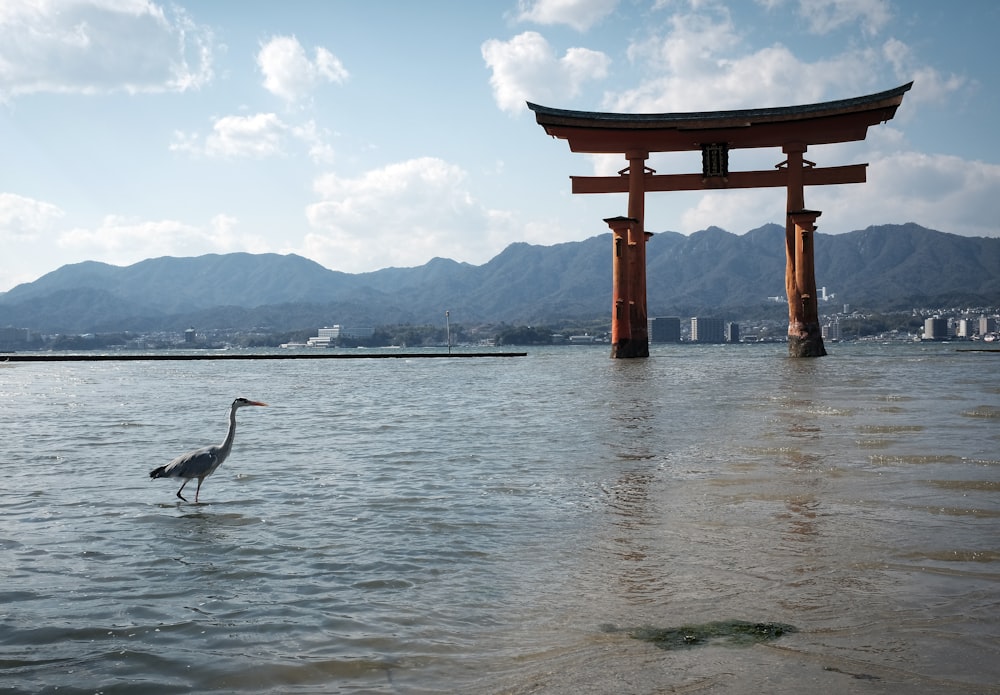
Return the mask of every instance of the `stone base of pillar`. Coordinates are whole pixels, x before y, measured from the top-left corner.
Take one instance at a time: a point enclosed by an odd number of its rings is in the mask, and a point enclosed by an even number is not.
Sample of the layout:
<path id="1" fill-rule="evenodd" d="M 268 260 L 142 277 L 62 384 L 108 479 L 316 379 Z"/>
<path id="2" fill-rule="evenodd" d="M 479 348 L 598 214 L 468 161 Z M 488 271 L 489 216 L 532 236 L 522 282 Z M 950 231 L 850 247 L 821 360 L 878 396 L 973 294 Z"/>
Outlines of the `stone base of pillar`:
<path id="1" fill-rule="evenodd" d="M 801 326 L 801 330 L 796 334 L 790 334 L 788 337 L 788 353 L 790 357 L 817 357 L 827 355 L 823 342 L 821 330 L 819 324 L 807 324 Z"/>
<path id="2" fill-rule="evenodd" d="M 612 345 L 612 352 L 611 357 L 615 359 L 644 358 L 649 357 L 648 341 L 626 339 Z"/>

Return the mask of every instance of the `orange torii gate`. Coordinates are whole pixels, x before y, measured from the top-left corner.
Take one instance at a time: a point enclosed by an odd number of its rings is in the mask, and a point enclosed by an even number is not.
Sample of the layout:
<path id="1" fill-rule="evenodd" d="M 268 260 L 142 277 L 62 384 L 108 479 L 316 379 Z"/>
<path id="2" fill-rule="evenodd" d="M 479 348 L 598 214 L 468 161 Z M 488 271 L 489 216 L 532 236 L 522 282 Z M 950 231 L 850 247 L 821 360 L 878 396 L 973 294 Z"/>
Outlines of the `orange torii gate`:
<path id="1" fill-rule="evenodd" d="M 573 193 L 628 193 L 628 216 L 606 218 L 614 237 L 613 266 L 612 354 L 613 358 L 648 357 L 645 244 L 650 235 L 644 228 L 644 192 L 770 187 L 786 187 L 786 289 L 789 312 L 789 356 L 797 357 L 826 355 L 819 324 L 814 269 L 813 235 L 820 212 L 804 208 L 804 185 L 865 183 L 867 164 L 820 167 L 802 157 L 810 145 L 864 141 L 869 126 L 892 120 L 905 94 L 912 86 L 912 82 L 888 91 L 850 99 L 798 106 L 727 111 L 651 114 L 602 113 L 555 109 L 527 102 L 548 135 L 567 141 L 572 152 L 623 154 L 629 165 L 615 176 L 593 177 L 571 176 Z M 772 170 L 729 172 L 728 153 L 735 148 L 780 147 L 787 158 Z M 644 165 L 652 152 L 698 151 L 702 153 L 702 173 L 663 175 Z"/>

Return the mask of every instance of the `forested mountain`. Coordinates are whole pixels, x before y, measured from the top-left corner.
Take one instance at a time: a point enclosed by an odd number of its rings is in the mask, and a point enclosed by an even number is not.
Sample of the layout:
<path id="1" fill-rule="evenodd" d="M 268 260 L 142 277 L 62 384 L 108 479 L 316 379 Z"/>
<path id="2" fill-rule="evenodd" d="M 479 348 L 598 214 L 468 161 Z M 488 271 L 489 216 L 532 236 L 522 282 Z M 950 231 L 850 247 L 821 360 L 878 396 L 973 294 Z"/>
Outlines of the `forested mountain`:
<path id="1" fill-rule="evenodd" d="M 69 265 L 0 295 L 0 326 L 10 325 L 45 332 L 90 332 L 180 330 L 194 324 L 200 328 L 292 330 L 334 324 L 373 325 L 438 323 L 445 309 L 455 320 L 470 323 L 502 322 L 531 324 L 570 318 L 591 319 L 608 315 L 611 298 L 611 242 L 609 233 L 581 241 L 545 246 L 514 243 L 487 263 L 477 266 L 439 258 L 415 268 L 390 268 L 363 274 L 336 273 L 300 256 L 240 253 L 183 258 L 163 257 L 120 268 L 95 261 Z M 842 302 L 882 309 L 940 305 L 1000 305 L 1000 238 L 970 238 L 931 230 L 912 224 L 878 226 L 839 235 L 816 234 L 816 279 Z M 784 228 L 771 223 L 738 236 L 714 227 L 687 236 L 667 231 L 653 236 L 647 246 L 649 316 L 679 315 L 764 305 L 768 297 L 784 295 Z"/>

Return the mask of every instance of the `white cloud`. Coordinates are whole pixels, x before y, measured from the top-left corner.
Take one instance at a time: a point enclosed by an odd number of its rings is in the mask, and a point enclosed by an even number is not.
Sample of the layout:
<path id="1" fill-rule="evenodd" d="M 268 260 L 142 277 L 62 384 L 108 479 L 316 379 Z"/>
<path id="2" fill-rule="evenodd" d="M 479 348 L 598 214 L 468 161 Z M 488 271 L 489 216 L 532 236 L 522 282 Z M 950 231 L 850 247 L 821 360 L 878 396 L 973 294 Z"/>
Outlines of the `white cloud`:
<path id="1" fill-rule="evenodd" d="M 327 49 L 321 47 L 315 48 L 315 58 L 311 60 L 303 47 L 295 37 L 285 36 L 276 36 L 263 45 L 257 57 L 257 63 L 264 77 L 264 88 L 288 102 L 296 102 L 308 97 L 314 88 L 324 82 L 341 84 L 348 79 L 349 74 L 339 59 Z"/>
<path id="2" fill-rule="evenodd" d="M 805 20 L 811 32 L 817 34 L 826 34 L 847 25 L 856 24 L 868 35 L 875 35 L 891 21 L 892 15 L 888 0 L 798 0 L 798 14 Z"/>
<path id="3" fill-rule="evenodd" d="M 651 77 L 633 88 L 606 93 L 602 109 L 625 112 L 674 112 L 762 107 L 809 103 L 875 92 L 910 80 L 917 82 L 908 100 L 908 109 L 920 102 L 941 102 L 968 85 L 967 79 L 956 75 L 944 75 L 923 63 L 909 45 L 892 37 L 876 48 L 847 43 L 842 51 L 812 62 L 800 58 L 781 42 L 751 50 L 726 7 L 710 3 L 698 11 L 671 15 L 663 31 L 652 33 L 628 46 L 627 56 Z M 890 16 L 887 4 L 879 0 L 800 0 L 799 9 L 815 29 L 827 31 L 846 22 L 860 22 L 874 31 L 884 26 Z M 761 0 L 775 11 L 782 11 L 783 0 Z"/>
<path id="4" fill-rule="evenodd" d="M 867 183 L 855 186 L 832 186 L 819 188 L 809 196 L 818 208 L 829 210 L 829 232 L 849 231 L 875 224 L 913 222 L 942 231 L 967 236 L 1000 236 L 1000 198 L 995 194 L 1000 188 L 1000 165 L 968 160 L 949 155 L 939 155 L 908 151 L 900 151 L 873 157 L 869 167 Z"/>
<path id="5" fill-rule="evenodd" d="M 716 226 L 736 234 L 741 234 L 768 222 L 783 223 L 785 207 L 785 194 L 783 189 L 768 189 L 764 191 L 752 189 L 737 189 L 729 191 L 713 192 L 701 195 L 692 206 L 685 209 L 680 217 L 680 229 L 674 230 L 687 234 L 704 229 L 710 226 Z"/>
<path id="6" fill-rule="evenodd" d="M 814 62 L 805 61 L 780 42 L 749 52 L 744 38 L 725 5 L 692 3 L 698 10 L 671 15 L 666 30 L 629 45 L 628 56 L 653 77 L 633 89 L 605 95 L 605 109 L 633 112 L 712 110 L 807 103 L 878 91 L 894 84 L 915 81 L 903 112 L 922 103 L 943 103 L 971 84 L 963 75 L 945 74 L 923 62 L 913 48 L 901 40 L 889 37 L 879 46 L 869 47 L 855 43 L 846 43 L 843 51 Z M 798 0 L 799 13 L 808 20 L 811 31 L 823 34 L 848 24 L 857 23 L 866 33 L 875 35 L 891 21 L 892 13 L 886 0 Z M 757 0 L 773 11 L 783 11 L 788 0 Z"/>
<path id="7" fill-rule="evenodd" d="M 914 86 L 907 100 L 910 104 L 917 105 L 923 103 L 946 103 L 951 96 L 969 85 L 969 81 L 965 77 L 953 74 L 944 75 L 932 67 L 923 64 L 908 45 L 901 41 L 893 38 L 886 41 L 881 49 L 885 59 L 892 68 L 899 81 L 914 81 Z"/>
<path id="8" fill-rule="evenodd" d="M 214 124 L 212 134 L 206 138 L 205 147 L 207 154 L 214 156 L 233 157 L 241 156 L 264 157 L 281 153 L 281 141 L 287 129 L 284 123 L 273 113 L 261 113 L 250 116 L 228 116 L 220 119 Z"/>
<path id="9" fill-rule="evenodd" d="M 263 237 L 241 231 L 238 218 L 224 214 L 216 214 L 206 222 L 199 224 L 167 219 L 153 220 L 117 215 L 106 215 L 96 226 L 59 228 L 56 223 L 64 217 L 62 211 L 53 205 L 8 194 L 0 194 L 0 241 L 7 234 L 16 234 L 19 227 L 27 231 L 17 239 L 20 255 L 0 254 L 0 288 L 6 289 L 23 282 L 30 282 L 62 265 L 77 262 L 83 258 L 123 266 L 130 265 L 146 259 L 167 256 L 198 256 L 211 253 L 267 253 L 275 250 Z"/>
<path id="10" fill-rule="evenodd" d="M 167 255 L 186 255 L 178 250 L 197 246 L 202 233 L 197 227 L 174 220 L 147 221 L 108 214 L 96 228 L 74 228 L 66 231 L 60 235 L 58 242 L 59 248 L 85 252 L 83 256 L 102 260 L 106 262 L 127 264 L 146 258 Z"/>
<path id="11" fill-rule="evenodd" d="M 517 20 L 547 25 L 556 24 L 565 24 L 581 32 L 585 31 L 613 12 L 619 0 L 519 0 Z"/>
<path id="12" fill-rule="evenodd" d="M 851 49 L 827 59 L 811 63 L 801 60 L 784 45 L 775 44 L 747 53 L 742 37 L 727 11 L 720 10 L 710 13 L 679 14 L 671 17 L 666 31 L 630 45 L 628 55 L 631 60 L 642 65 L 642 71 L 655 76 L 635 88 L 606 94 L 604 108 L 611 111 L 632 112 L 674 112 L 779 106 L 806 103 L 861 94 L 885 88 L 878 71 L 879 56 L 876 51 L 862 48 Z"/>
<path id="13" fill-rule="evenodd" d="M 108 214 L 95 228 L 74 228 L 59 234 L 57 245 L 63 251 L 71 252 L 74 257 L 85 257 L 119 265 L 129 265 L 145 259 L 166 256 L 186 256 L 243 251 L 258 253 L 269 251 L 268 246 L 260 238 L 236 234 L 237 219 L 224 215 L 217 215 L 204 225 L 195 225 L 175 220 L 145 220 Z"/>
<path id="14" fill-rule="evenodd" d="M 347 272 L 364 272 L 386 267 L 420 265 L 435 257 L 446 257 L 468 262 L 484 262 L 520 235 L 507 214 L 485 208 L 467 191 L 465 170 L 436 158 L 427 157 L 390 164 L 352 179 L 329 174 L 318 178 L 313 186 L 320 200 L 307 208 L 307 218 L 315 231 L 307 236 L 301 253 L 331 268 Z"/>
<path id="15" fill-rule="evenodd" d="M 52 228 L 55 222 L 64 216 L 64 212 L 58 207 L 52 204 L 10 193 L 0 193 L 0 240 L 28 240 L 37 238 L 41 233 Z"/>
<path id="16" fill-rule="evenodd" d="M 203 138 L 197 134 L 176 131 L 170 149 L 174 151 L 213 158 L 255 158 L 259 159 L 287 154 L 288 140 L 298 141 L 305 145 L 309 157 L 314 161 L 320 163 L 332 161 L 333 149 L 326 140 L 328 133 L 318 127 L 314 121 L 308 121 L 300 125 L 290 125 L 273 113 L 260 113 L 247 116 L 227 116 L 217 119 L 213 125 L 212 132 Z"/>
<path id="17" fill-rule="evenodd" d="M 147 0 L 124 0 L 117 2 L 102 0 L 61 0 L 57 2 L 38 2 L 34 0 L 5 0 L 0 7 L 0 100 L 19 95 L 44 92 L 89 94 L 182 91 L 199 88 L 212 78 L 213 36 L 205 27 L 196 26 L 181 9 L 173 7 L 169 13 L 155 3 Z"/>
<path id="18" fill-rule="evenodd" d="M 610 59 L 603 53 L 583 48 L 570 48 L 560 59 L 551 46 L 539 33 L 529 31 L 516 36 L 509 41 L 489 40 L 482 44 L 481 51 L 488 68 L 492 71 L 490 81 L 496 103 L 502 110 L 514 113 L 524 110 L 524 102 L 559 103 L 576 96 L 587 80 L 600 80 L 607 76 Z"/>
<path id="19" fill-rule="evenodd" d="M 328 141 L 330 134 L 326 129 L 319 128 L 315 122 L 311 120 L 291 128 L 292 135 L 308 147 L 308 155 L 313 162 L 320 164 L 333 162 L 334 157 L 334 150 Z"/>

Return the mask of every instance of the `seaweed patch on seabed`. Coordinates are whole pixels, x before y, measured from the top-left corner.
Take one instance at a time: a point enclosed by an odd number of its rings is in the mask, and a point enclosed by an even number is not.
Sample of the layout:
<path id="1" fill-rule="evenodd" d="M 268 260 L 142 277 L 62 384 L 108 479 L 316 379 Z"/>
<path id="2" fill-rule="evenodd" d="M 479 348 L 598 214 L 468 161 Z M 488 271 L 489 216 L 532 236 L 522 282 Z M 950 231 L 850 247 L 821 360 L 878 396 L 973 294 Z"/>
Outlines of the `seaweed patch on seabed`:
<path id="1" fill-rule="evenodd" d="M 669 650 L 681 649 L 712 644 L 739 647 L 749 646 L 777 639 L 784 635 L 797 632 L 797 628 L 787 624 L 767 622 L 753 622 L 737 620 L 711 622 L 698 625 L 687 625 L 669 628 L 644 627 L 627 631 L 631 637 L 649 642 L 662 649 Z"/>

